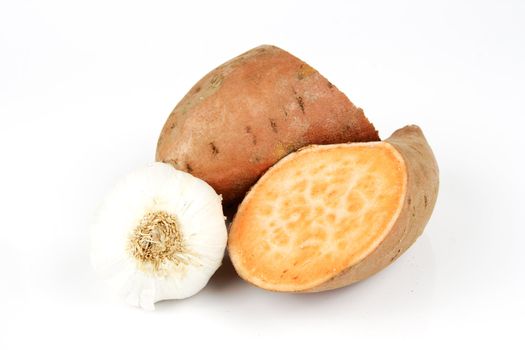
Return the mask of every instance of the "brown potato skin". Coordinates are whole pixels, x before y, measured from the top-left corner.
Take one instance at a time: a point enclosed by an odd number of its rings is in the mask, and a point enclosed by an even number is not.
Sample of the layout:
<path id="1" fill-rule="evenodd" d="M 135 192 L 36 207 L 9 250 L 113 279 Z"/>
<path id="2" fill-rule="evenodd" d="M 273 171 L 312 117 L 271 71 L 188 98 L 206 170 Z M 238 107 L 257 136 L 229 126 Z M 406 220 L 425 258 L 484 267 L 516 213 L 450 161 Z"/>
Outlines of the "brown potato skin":
<path id="1" fill-rule="evenodd" d="M 313 68 L 287 52 L 274 46 L 259 46 L 223 64 L 209 73 L 197 83 L 177 105 L 164 125 L 157 144 L 156 160 L 168 163 L 181 170 L 186 171 L 206 181 L 222 196 L 225 206 L 239 201 L 249 189 L 266 170 L 287 154 L 309 144 L 325 144 L 372 141 L 379 140 L 378 134 L 361 109 L 352 104 L 345 95 Z"/>
<path id="2" fill-rule="evenodd" d="M 355 282 L 362 280 L 383 269 L 405 252 L 416 240 L 420 236 L 432 213 L 437 197 L 439 185 L 439 173 L 438 166 L 432 151 L 419 127 L 412 125 L 398 130 L 392 134 L 392 136 L 384 141 L 389 143 L 399 151 L 405 162 L 407 174 L 407 191 L 402 210 L 390 232 L 371 254 L 359 262 L 328 281 L 316 287 L 300 292 L 316 292 L 334 289 L 349 285 Z"/>

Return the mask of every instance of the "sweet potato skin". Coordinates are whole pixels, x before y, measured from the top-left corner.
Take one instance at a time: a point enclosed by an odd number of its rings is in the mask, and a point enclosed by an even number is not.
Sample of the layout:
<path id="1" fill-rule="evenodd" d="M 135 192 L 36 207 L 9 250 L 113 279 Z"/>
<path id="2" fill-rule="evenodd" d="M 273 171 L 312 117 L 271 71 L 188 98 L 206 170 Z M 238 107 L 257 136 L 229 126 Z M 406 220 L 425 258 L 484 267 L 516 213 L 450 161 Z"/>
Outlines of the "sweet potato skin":
<path id="1" fill-rule="evenodd" d="M 206 181 L 222 196 L 226 205 L 237 202 L 266 170 L 287 154 L 309 144 L 324 144 L 379 140 L 378 133 L 364 115 L 363 111 L 352 104 L 346 96 L 314 69 L 289 53 L 274 46 L 259 46 L 229 61 L 210 72 L 195 85 L 173 110 L 163 128 L 157 144 L 156 160 L 169 163 Z"/>
<path id="2" fill-rule="evenodd" d="M 364 279 L 378 272 L 390 264 L 406 251 L 419 237 L 430 218 L 437 198 L 439 185 L 439 170 L 435 157 L 420 128 L 414 125 L 410 125 L 398 130 L 391 135 L 385 142 L 390 143 L 402 156 L 405 162 L 407 174 L 407 191 L 401 213 L 389 233 L 371 254 L 358 263 L 350 267 L 333 278 L 318 286 L 300 292 L 317 292 L 339 288 Z"/>

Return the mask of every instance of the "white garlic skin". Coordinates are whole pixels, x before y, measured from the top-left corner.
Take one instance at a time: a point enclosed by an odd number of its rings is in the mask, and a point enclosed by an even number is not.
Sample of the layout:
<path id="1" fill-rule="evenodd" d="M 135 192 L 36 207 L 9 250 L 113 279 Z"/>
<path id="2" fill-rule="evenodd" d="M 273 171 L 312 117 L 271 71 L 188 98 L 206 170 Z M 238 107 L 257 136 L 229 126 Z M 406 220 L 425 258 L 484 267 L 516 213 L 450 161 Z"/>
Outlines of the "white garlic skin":
<path id="1" fill-rule="evenodd" d="M 130 304 L 150 310 L 154 310 L 154 303 L 161 300 L 187 298 L 199 292 L 222 263 L 227 241 L 227 231 L 221 203 L 221 197 L 204 181 L 164 163 L 156 162 L 149 166 L 133 172 L 120 181 L 104 200 L 91 231 L 91 262 L 96 272 L 108 281 L 109 286 Z M 184 258 L 189 260 L 190 264 L 176 264 L 172 262 L 166 262 L 158 273 L 141 268 L 141 264 L 129 250 L 130 239 L 141 220 L 148 212 L 163 211 L 176 217 L 181 235 L 190 254 L 186 254 Z"/>

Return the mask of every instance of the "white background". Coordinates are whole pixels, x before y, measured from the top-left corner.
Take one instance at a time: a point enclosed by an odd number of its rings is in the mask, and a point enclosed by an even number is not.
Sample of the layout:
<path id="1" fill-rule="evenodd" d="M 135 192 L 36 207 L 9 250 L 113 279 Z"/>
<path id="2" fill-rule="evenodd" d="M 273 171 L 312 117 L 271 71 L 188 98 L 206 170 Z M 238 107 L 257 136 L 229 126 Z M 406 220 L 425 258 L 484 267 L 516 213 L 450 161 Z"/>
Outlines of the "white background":
<path id="1" fill-rule="evenodd" d="M 521 1 L 368 1 L 259 3 L 147 1 L 0 1 L 0 349 L 35 348 L 104 348 L 171 349 L 196 347 L 261 348 L 472 348 L 476 347 L 525 348 L 525 230 L 518 220 L 524 218 L 524 145 L 522 128 L 525 115 L 525 3 Z M 310 63 L 362 107 L 385 139 L 396 129 L 410 123 L 420 124 L 435 152 L 441 169 L 441 188 L 434 214 L 424 233 L 414 246 L 390 267 L 362 283 L 335 291 L 312 295 L 276 294 L 260 290 L 241 281 L 226 264 L 201 293 L 187 300 L 158 303 L 156 312 L 143 312 L 112 299 L 90 269 L 88 254 L 88 230 L 98 204 L 119 177 L 153 160 L 158 134 L 173 106 L 201 76 L 224 61 L 262 43 L 276 44 Z"/>

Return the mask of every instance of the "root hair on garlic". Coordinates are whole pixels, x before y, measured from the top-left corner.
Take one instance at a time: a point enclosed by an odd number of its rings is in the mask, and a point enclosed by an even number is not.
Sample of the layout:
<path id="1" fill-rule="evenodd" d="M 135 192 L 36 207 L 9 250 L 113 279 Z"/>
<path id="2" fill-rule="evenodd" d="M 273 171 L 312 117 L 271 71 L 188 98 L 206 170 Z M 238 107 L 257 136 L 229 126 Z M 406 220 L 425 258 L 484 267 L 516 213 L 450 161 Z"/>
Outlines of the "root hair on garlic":
<path id="1" fill-rule="evenodd" d="M 149 271 L 160 271 L 163 263 L 167 262 L 171 262 L 177 265 L 189 263 L 186 259 L 182 258 L 183 254 L 187 253 L 180 227 L 176 217 L 164 211 L 153 211 L 145 214 L 135 229 L 130 237 L 128 247 L 130 253 L 137 261 L 141 269 Z"/>

